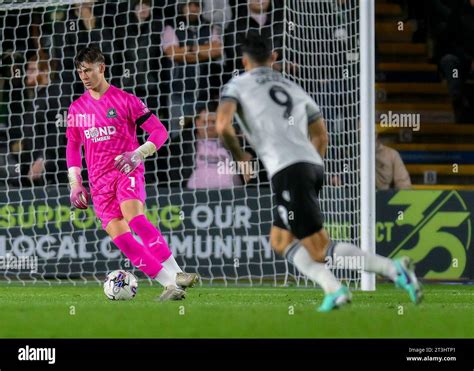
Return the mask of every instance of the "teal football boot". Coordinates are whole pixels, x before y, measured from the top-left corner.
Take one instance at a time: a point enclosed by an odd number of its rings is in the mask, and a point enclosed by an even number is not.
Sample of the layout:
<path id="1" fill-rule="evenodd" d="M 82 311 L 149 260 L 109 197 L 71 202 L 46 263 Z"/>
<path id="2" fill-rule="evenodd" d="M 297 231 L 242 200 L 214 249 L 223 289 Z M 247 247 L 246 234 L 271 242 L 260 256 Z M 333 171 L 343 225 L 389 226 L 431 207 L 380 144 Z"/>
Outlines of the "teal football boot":
<path id="1" fill-rule="evenodd" d="M 334 309 L 337 309 L 351 302 L 352 298 L 352 295 L 350 291 L 346 286 L 343 286 L 335 292 L 326 294 L 323 300 L 322 305 L 318 308 L 318 312 L 329 312 Z"/>
<path id="2" fill-rule="evenodd" d="M 422 301 L 423 295 L 423 291 L 421 286 L 415 274 L 415 266 L 411 259 L 407 257 L 403 257 L 394 260 L 398 275 L 395 281 L 396 287 L 401 288 L 408 292 L 410 298 L 413 303 L 418 304 Z"/>

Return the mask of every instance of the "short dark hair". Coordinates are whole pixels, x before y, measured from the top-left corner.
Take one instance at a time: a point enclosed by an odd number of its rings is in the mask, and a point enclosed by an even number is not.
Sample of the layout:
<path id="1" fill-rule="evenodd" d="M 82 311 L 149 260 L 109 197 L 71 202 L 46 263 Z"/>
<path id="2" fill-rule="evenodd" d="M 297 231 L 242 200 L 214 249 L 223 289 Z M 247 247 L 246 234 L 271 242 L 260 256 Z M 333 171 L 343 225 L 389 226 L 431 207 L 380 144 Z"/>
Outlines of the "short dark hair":
<path id="1" fill-rule="evenodd" d="M 144 5 L 149 5 L 147 6 L 152 7 L 152 1 L 150 0 L 134 0 L 132 4 L 132 9 L 136 7 L 135 6 L 140 4 L 141 2 Z"/>
<path id="2" fill-rule="evenodd" d="M 218 102 L 214 100 L 210 100 L 210 101 L 198 103 L 196 106 L 196 118 L 198 118 L 200 114 L 204 111 L 210 112 L 214 113 L 217 112 L 218 104 Z"/>
<path id="3" fill-rule="evenodd" d="M 272 49 L 269 40 L 261 35 L 259 33 L 257 30 L 250 30 L 247 34 L 243 40 L 241 44 L 242 52 L 248 55 L 253 61 L 257 63 L 262 64 L 268 61 L 271 57 L 272 53 Z"/>
<path id="4" fill-rule="evenodd" d="M 74 60 L 75 67 L 78 68 L 83 62 L 90 63 L 105 63 L 105 58 L 98 46 L 94 44 L 90 44 L 78 52 Z"/>
<path id="5" fill-rule="evenodd" d="M 201 0 L 180 0 L 178 1 L 179 5 L 188 5 L 189 3 L 193 3 L 200 7 L 201 7 Z"/>
<path id="6" fill-rule="evenodd" d="M 199 7 L 202 8 L 201 0 L 178 0 L 178 6 L 179 11 L 182 11 L 182 7 L 186 6 L 184 5 L 194 4 Z"/>

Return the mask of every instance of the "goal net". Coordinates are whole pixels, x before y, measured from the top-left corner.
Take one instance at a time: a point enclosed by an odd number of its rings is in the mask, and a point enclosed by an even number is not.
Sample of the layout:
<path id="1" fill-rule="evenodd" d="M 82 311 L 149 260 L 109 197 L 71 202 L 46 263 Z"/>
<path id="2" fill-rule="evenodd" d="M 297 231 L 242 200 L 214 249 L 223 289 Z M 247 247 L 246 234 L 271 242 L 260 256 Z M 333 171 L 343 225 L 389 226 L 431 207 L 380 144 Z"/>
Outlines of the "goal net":
<path id="1" fill-rule="evenodd" d="M 200 273 L 204 283 L 273 284 L 314 285 L 271 250 L 268 237 L 272 221 L 273 200 L 268 178 L 258 158 L 251 163 L 253 174 L 249 183 L 245 184 L 233 159 L 217 138 L 213 124 L 215 107 L 222 85 L 242 70 L 240 40 L 249 28 L 256 28 L 270 38 L 278 55 L 274 67 L 303 87 L 323 109 L 330 136 L 330 143 L 326 160 L 326 183 L 320 199 L 331 238 L 359 243 L 360 213 L 359 140 L 359 2 L 354 0 L 251 0 L 247 1 L 221 0 L 183 1 L 177 0 L 122 1 L 5 1 L 0 5 L 1 39 L 0 106 L 0 278 L 9 283 L 28 283 L 67 284 L 100 283 L 112 269 L 127 269 L 141 275 L 112 243 L 96 218 L 92 206 L 85 211 L 70 207 L 65 158 L 67 107 L 85 91 L 73 66 L 74 54 L 82 47 L 94 41 L 101 47 L 107 62 L 106 77 L 111 84 L 139 96 L 169 129 L 170 139 L 156 155 L 146 159 L 147 202 L 146 214 L 165 236 L 179 264 L 187 271 Z M 360 271 L 340 269 L 334 261 L 337 277 L 357 286 L 360 279 Z M 241 137 L 242 145 L 251 152 L 245 138 Z M 138 131 L 139 140 L 143 142 L 145 133 Z M 84 163 L 83 176 L 88 186 Z"/>

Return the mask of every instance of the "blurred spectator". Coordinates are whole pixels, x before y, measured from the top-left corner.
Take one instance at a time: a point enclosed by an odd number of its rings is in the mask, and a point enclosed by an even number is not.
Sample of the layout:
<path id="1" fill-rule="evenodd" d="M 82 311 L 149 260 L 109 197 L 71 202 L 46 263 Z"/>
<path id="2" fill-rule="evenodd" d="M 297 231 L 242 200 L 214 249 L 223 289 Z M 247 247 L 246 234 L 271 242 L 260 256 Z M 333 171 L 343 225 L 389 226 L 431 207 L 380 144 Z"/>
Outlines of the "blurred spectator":
<path id="1" fill-rule="evenodd" d="M 410 176 L 401 158 L 399 153 L 395 150 L 384 145 L 377 138 L 376 145 L 376 190 L 385 190 L 393 188 L 398 190 L 401 189 L 411 189 L 411 183 Z"/>
<path id="2" fill-rule="evenodd" d="M 202 0 L 203 11 L 202 12 L 202 16 L 206 21 L 215 26 L 218 27 L 221 33 L 226 29 L 228 25 L 232 18 L 232 10 L 229 4 L 229 0 Z"/>
<path id="3" fill-rule="evenodd" d="M 426 42 L 427 30 L 427 21 L 428 9 L 433 6 L 433 0 L 419 0 L 415 1 L 411 0 L 391 0 L 391 2 L 399 4 L 401 6 L 402 12 L 405 16 L 403 22 L 413 25 L 414 32 L 412 42 L 417 43 L 422 43 Z"/>
<path id="4" fill-rule="evenodd" d="M 2 180 L 1 185 L 2 187 L 11 186 L 18 187 L 21 185 L 31 185 L 31 182 L 27 178 L 25 174 L 28 170 L 23 166 L 21 166 L 21 153 L 23 149 L 23 146 L 19 132 L 14 133 L 10 130 L 9 135 L 9 139 L 8 148 L 0 154 L 0 179 Z"/>
<path id="5" fill-rule="evenodd" d="M 111 28 L 104 25 L 104 4 L 99 3 L 95 6 L 95 1 L 81 3 L 72 5 L 64 22 L 58 22 L 54 26 L 53 49 L 53 57 L 59 63 L 58 68 L 61 73 L 59 77 L 62 91 L 61 93 L 69 95 L 74 94 L 74 99 L 78 98 L 84 91 L 83 85 L 76 73 L 74 63 L 73 63 L 75 56 L 79 50 L 91 43 L 97 43 L 106 58 L 106 65 L 110 66 L 106 71 L 106 76 L 121 76 L 120 64 L 112 63 L 112 52 L 118 49 L 113 46 L 114 35 Z M 70 85 L 65 83 L 72 83 L 72 91 Z"/>
<path id="6" fill-rule="evenodd" d="M 9 176 L 12 184 L 22 185 L 54 183 L 66 181 L 65 147 L 64 129 L 60 130 L 63 118 L 61 110 L 66 108 L 69 104 L 66 97 L 60 97 L 58 86 L 50 84 L 51 74 L 48 55 L 41 50 L 27 61 L 24 81 L 24 89 L 15 89 L 11 105 L 9 137 L 10 141 L 10 154 L 8 158 Z M 15 168 L 13 173 L 10 169 Z"/>
<path id="7" fill-rule="evenodd" d="M 123 72 L 120 78 L 121 82 L 118 86 L 134 94 L 142 100 L 153 113 L 158 114 L 164 84 L 160 83 L 161 60 L 160 35 L 162 28 L 159 16 L 153 17 L 154 10 L 152 0 L 136 0 L 131 3 L 131 8 L 124 9 L 125 15 L 116 20 L 117 25 L 116 32 L 118 36 L 116 41 L 115 60 L 122 59 Z M 148 182 L 156 183 L 157 165 L 158 160 L 153 156 L 145 160 L 146 178 Z M 137 126 L 137 134 L 140 144 L 144 143 L 146 135 L 142 129 Z"/>
<path id="8" fill-rule="evenodd" d="M 227 30 L 224 40 L 225 48 L 225 69 L 226 73 L 225 82 L 231 78 L 234 71 L 243 71 L 241 44 L 244 37 L 250 29 L 257 29 L 263 36 L 271 41 L 274 50 L 278 55 L 274 68 L 281 69 L 278 62 L 281 61 L 284 29 L 283 18 L 283 8 L 278 0 L 249 0 L 243 2 L 238 6 L 235 19 L 231 21 Z"/>
<path id="9" fill-rule="evenodd" d="M 242 184 L 241 176 L 233 174 L 230 168 L 232 157 L 219 138 L 215 127 L 217 103 L 209 103 L 206 108 L 204 105 L 200 110 L 194 121 L 194 127 L 187 127 L 183 129 L 181 140 L 176 140 L 171 144 L 172 154 L 171 168 L 175 171 L 172 177 L 172 181 L 181 183 L 185 187 L 192 189 L 227 188 Z"/>
<path id="10" fill-rule="evenodd" d="M 123 88 L 132 92 L 144 101 L 151 110 L 156 111 L 159 105 L 159 86 L 160 80 L 159 76 L 161 51 L 160 46 L 160 39 L 161 27 L 158 21 L 153 20 L 152 15 L 151 0 L 138 0 L 133 2 L 133 7 L 128 14 L 128 19 L 125 31 L 124 47 L 122 52 L 124 57 L 124 70 L 121 79 Z"/>
<path id="11" fill-rule="evenodd" d="M 449 94 L 452 102 L 456 123 L 469 123 L 474 121 L 473 106 L 472 101 L 470 101 L 465 82 L 469 77 L 473 70 L 474 45 L 472 41 L 474 37 L 474 0 L 433 0 L 433 5 L 430 9 L 431 13 L 430 20 L 430 27 L 431 33 L 434 39 L 434 51 L 433 56 L 434 62 L 438 63 L 441 73 L 447 82 Z"/>
<path id="12" fill-rule="evenodd" d="M 180 15 L 175 19 L 174 26 L 166 25 L 162 35 L 162 49 L 172 62 L 171 76 L 170 119 L 170 137 L 176 136 L 180 130 L 180 120 L 195 116 L 194 104 L 199 101 L 206 101 L 210 99 L 211 91 L 209 87 L 212 61 L 222 56 L 222 45 L 219 34 L 219 30 L 206 22 L 202 19 L 200 1 L 180 0 L 178 1 Z"/>

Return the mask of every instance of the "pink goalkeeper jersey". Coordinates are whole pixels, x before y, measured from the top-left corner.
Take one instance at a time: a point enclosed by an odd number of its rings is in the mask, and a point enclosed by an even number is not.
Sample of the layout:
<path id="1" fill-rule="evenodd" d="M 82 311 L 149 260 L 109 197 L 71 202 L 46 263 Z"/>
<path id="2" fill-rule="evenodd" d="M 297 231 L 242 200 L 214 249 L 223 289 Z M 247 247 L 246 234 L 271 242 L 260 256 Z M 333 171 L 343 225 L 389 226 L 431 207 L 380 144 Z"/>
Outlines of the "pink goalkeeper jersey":
<path id="1" fill-rule="evenodd" d="M 150 112 L 144 103 L 135 96 L 111 85 L 106 92 L 97 100 L 93 98 L 88 91 L 70 105 L 68 116 L 68 121 L 66 133 L 67 139 L 83 143 L 89 179 L 92 188 L 100 187 L 113 174 L 118 173 L 114 166 L 115 157 L 125 152 L 134 150 L 140 146 L 136 134 L 136 119 Z M 142 163 L 135 171 L 142 173 L 145 171 Z"/>

